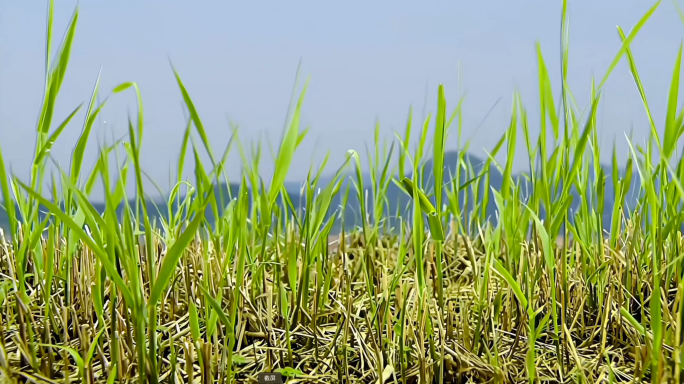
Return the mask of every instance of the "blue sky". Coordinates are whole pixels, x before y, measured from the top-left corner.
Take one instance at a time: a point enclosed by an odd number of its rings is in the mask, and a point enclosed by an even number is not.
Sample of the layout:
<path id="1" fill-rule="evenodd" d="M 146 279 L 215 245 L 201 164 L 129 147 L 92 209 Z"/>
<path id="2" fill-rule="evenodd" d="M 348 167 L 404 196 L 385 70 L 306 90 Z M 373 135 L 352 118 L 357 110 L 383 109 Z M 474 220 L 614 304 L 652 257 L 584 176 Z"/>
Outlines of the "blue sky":
<path id="1" fill-rule="evenodd" d="M 560 72 L 560 0 L 413 2 L 314 2 L 286 1 L 274 2 L 102 1 L 80 0 L 80 17 L 68 72 L 59 98 L 56 119 L 61 121 L 76 105 L 87 101 L 101 66 L 101 96 L 106 98 L 116 85 L 130 80 L 140 84 L 145 106 L 145 133 L 142 166 L 162 187 L 168 187 L 170 169 L 174 169 L 185 124 L 180 95 L 168 60 L 173 62 L 194 100 L 216 152 L 222 152 L 229 139 L 229 120 L 239 125 L 240 137 L 245 141 L 268 137 L 275 144 L 282 131 L 298 63 L 302 59 L 302 75 L 312 75 L 304 105 L 303 124 L 312 126 L 309 135 L 300 148 L 288 180 L 304 178 L 311 162 L 320 160 L 330 151 L 330 172 L 340 164 L 349 148 L 365 153 L 365 144 L 372 145 L 374 123 L 379 119 L 383 138 L 393 139 L 393 131 L 403 131 L 410 105 L 414 106 L 414 125 L 419 123 L 426 103 L 428 112 L 433 111 L 438 83 L 446 86 L 448 107 L 455 106 L 459 93 L 465 94 L 463 130 L 476 155 L 493 146 L 508 126 L 513 90 L 520 90 L 534 130 L 538 127 L 538 90 L 535 42 L 540 41 L 558 95 Z M 0 6 L 0 145 L 15 174 L 28 175 L 35 137 L 35 127 L 44 85 L 45 1 L 1 1 Z M 641 0 L 570 1 L 570 86 L 582 107 L 589 101 L 592 74 L 601 78 L 620 45 L 616 25 L 628 32 L 653 3 Z M 684 29 L 672 1 L 665 0 L 636 39 L 633 50 L 657 125 L 662 129 L 670 77 Z M 599 127 L 606 162 L 616 137 L 621 160 L 628 156 L 623 132 L 633 130 L 640 141 L 648 131 L 646 116 L 626 63 L 622 62 L 609 80 L 599 115 Z M 87 166 L 92 165 L 97 154 L 97 140 L 125 135 L 127 114 L 136 112 L 132 92 L 110 97 L 86 157 Z M 51 153 L 65 168 L 82 127 L 82 113 L 66 130 Z M 77 1 L 58 0 L 55 15 L 55 36 L 61 38 Z M 228 163 L 233 177 L 241 171 L 236 150 Z M 516 168 L 525 168 L 524 145 L 521 139 Z M 271 158 L 264 158 L 263 177 L 269 177 Z M 448 147 L 457 147 L 454 135 Z"/>

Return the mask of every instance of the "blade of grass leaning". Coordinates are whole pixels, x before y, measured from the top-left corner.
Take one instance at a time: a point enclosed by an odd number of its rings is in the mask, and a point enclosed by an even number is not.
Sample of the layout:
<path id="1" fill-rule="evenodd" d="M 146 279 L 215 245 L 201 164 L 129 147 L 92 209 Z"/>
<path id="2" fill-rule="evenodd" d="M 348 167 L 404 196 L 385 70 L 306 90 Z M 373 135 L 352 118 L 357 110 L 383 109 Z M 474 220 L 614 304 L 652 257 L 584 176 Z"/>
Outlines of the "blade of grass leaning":
<path id="1" fill-rule="evenodd" d="M 99 86 L 101 75 L 101 68 L 92 92 L 85 119 L 82 132 L 73 151 L 71 161 L 71 174 L 74 183 L 76 183 L 81 171 L 84 155 L 93 125 L 106 103 L 106 101 L 95 108 L 95 104 L 98 93 Z"/>
<path id="2" fill-rule="evenodd" d="M 307 79 L 294 110 L 289 124 L 285 132 L 277 157 L 273 176 L 270 187 L 269 200 L 270 206 L 275 202 L 284 182 L 291 164 L 297 144 L 299 140 L 299 129 L 301 110 L 304 98 L 308 85 L 308 79 Z"/>
<path id="3" fill-rule="evenodd" d="M 631 30 L 628 36 L 624 39 L 620 48 L 616 54 L 604 76 L 599 84 L 598 89 L 602 89 L 605 83 L 614 69 L 617 65 L 629 46 L 636 37 L 640 31 L 656 10 L 659 6 L 662 0 L 658 0 L 642 17 L 637 23 Z"/>
<path id="4" fill-rule="evenodd" d="M 680 43 L 677 59 L 674 67 L 670 87 L 667 108 L 665 123 L 663 154 L 664 158 L 669 160 L 671 157 L 682 132 L 679 125 L 677 123 L 677 117 L 678 97 L 682 50 L 683 44 Z"/>
<path id="5" fill-rule="evenodd" d="M 178 263 L 189 243 L 194 237 L 199 227 L 204 220 L 204 211 L 206 207 L 207 201 L 205 201 L 198 210 L 193 219 L 182 233 L 171 246 L 167 252 L 161 264 L 157 278 L 153 285 L 149 298 L 148 305 L 156 305 L 161 297 L 166 286 L 172 277 Z M 209 193 L 213 196 L 213 188 Z"/>
<path id="6" fill-rule="evenodd" d="M 129 303 L 133 303 L 133 296 L 127 285 L 123 280 L 112 263 L 111 263 L 106 254 L 81 227 L 77 224 L 57 206 L 43 197 L 26 185 L 19 181 L 16 182 L 28 193 L 48 209 L 51 213 L 57 217 L 73 231 L 81 241 L 88 245 L 88 246 L 100 260 L 106 269 L 109 276 L 117 286 L 125 300 Z"/>

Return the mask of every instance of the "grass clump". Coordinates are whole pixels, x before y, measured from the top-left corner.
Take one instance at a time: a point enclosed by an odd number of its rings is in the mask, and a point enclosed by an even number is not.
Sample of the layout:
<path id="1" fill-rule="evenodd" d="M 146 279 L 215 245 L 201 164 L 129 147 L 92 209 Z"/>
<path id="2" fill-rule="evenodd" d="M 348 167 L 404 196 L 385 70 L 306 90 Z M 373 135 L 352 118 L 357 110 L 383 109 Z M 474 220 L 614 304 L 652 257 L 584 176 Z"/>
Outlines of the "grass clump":
<path id="1" fill-rule="evenodd" d="M 660 3 L 653 5 L 628 35 L 618 28 L 622 44 L 600 84 L 593 84 L 588 112 L 581 113 L 567 84 L 568 54 L 567 3 L 562 2 L 562 97 L 556 101 L 539 44 L 540 135 L 533 137 L 522 98 L 515 93 L 509 127 L 483 164 L 474 164 L 467 155 L 468 143 L 461 143 L 462 100 L 450 111 L 441 85 L 435 117 L 428 116 L 417 128 L 410 113 L 404 135 L 388 146 L 380 142 L 378 128 L 374 148 L 368 151 L 370 177 L 365 177 L 359 154 L 352 150 L 329 183 L 321 182 L 328 160 L 310 171 L 298 200 L 284 185 L 296 149 L 308 133 L 299 126 L 306 84 L 293 106 L 275 158 L 275 174 L 269 182 L 260 177 L 261 144 L 248 157 L 235 134 L 234 141 L 246 164 L 236 188 L 226 188 L 225 163 L 232 144 L 220 158 L 215 156 L 199 115 L 178 73 L 173 71 L 190 116 L 177 164 L 177 182 L 163 204 L 154 207 L 143 189 L 143 103 L 136 83 L 121 84 L 112 93 L 134 91 L 138 102 L 137 118 L 129 120 L 127 139 L 101 146 L 98 160 L 90 173 L 83 172 L 83 157 L 95 120 L 106 103 L 96 104 L 99 88 L 96 82 L 69 168 L 46 175 L 50 149 L 81 107 L 55 125 L 54 107 L 67 67 L 79 14 L 75 12 L 55 60 L 51 61 L 53 3 L 49 9 L 46 55 L 46 91 L 37 128 L 34 162 L 27 183 L 8 172 L 0 150 L 0 192 L 10 228 L 0 244 L 0 379 L 4 382 L 255 383 L 258 372 L 279 371 L 292 382 L 379 383 L 524 382 L 679 382 L 681 378 L 684 312 L 684 269 L 682 221 L 684 161 L 676 156 L 677 143 L 684 130 L 684 109 L 677 110 L 682 47 L 674 67 L 664 130 L 654 125 L 630 45 Z M 603 85 L 620 60 L 627 60 L 652 128 L 647 146 L 639 146 L 627 138 L 631 156 L 622 168 L 613 154 L 612 169 L 602 167 L 596 120 Z M 529 170 L 519 177 L 512 173 L 516 144 L 522 138 L 526 142 Z M 457 130 L 459 152 L 455 164 L 448 164 L 447 143 L 451 131 Z M 88 198 L 97 182 L 103 184 L 106 202 L 100 210 Z M 194 181 L 182 180 L 189 150 L 195 161 Z M 393 204 L 389 196 L 400 192 L 408 204 Z M 412 130 L 419 129 L 419 145 L 410 149 Z M 494 188 L 491 177 L 497 170 L 502 176 L 501 185 Z M 135 185 L 135 199 L 126 198 L 130 178 Z M 629 193 L 638 196 L 634 207 L 626 203 Z M 199 160 L 202 150 L 209 155 L 210 165 Z M 494 159 L 505 148 L 505 165 Z M 495 204 L 495 218 L 489 214 L 489 205 Z"/>

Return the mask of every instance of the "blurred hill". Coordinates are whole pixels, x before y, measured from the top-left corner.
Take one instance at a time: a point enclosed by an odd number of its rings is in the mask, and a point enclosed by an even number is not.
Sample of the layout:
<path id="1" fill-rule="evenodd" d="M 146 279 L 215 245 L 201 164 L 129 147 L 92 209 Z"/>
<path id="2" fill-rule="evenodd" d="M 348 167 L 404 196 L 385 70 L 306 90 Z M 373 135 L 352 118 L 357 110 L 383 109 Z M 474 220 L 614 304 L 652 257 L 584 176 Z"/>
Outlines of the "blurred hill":
<path id="1" fill-rule="evenodd" d="M 360 207 L 355 188 L 352 183 L 353 177 L 351 172 L 343 176 L 343 183 L 339 193 L 331 203 L 331 214 L 338 212 L 348 187 L 349 194 L 346 206 L 344 221 L 347 228 L 360 224 Z M 388 218 L 388 227 L 397 226 L 397 213 L 404 215 L 408 213 L 407 208 L 411 199 L 397 186 L 391 181 L 385 194 L 386 202 L 384 215 Z M 610 228 L 611 210 L 613 205 L 614 191 L 611 174 L 611 168 L 603 166 L 603 170 L 606 175 L 605 198 L 603 217 L 604 228 Z M 287 182 L 285 186 L 295 209 L 303 209 L 306 204 L 306 196 L 302 193 L 304 181 L 299 182 Z M 459 153 L 455 151 L 450 151 L 445 154 L 445 185 L 449 188 L 452 181 L 451 175 L 455 175 L 459 159 Z M 166 201 L 149 199 L 147 202 L 150 220 L 159 222 L 160 217 L 168 215 Z M 433 190 L 432 167 L 432 159 L 424 162 L 423 189 L 429 192 Z M 216 187 L 215 192 L 218 197 L 221 192 L 226 199 L 224 206 L 228 204 L 228 197 L 237 195 L 239 184 L 222 185 Z M 489 175 L 490 187 L 498 190 L 502 187 L 503 176 L 496 167 L 491 165 Z M 480 174 L 485 164 L 485 160 L 467 153 L 463 159 L 471 164 L 475 175 Z M 635 192 L 639 192 L 639 184 L 638 175 L 635 171 L 631 191 L 626 202 L 630 207 L 634 207 L 638 197 Z M 496 220 L 496 207 L 494 198 L 490 188 L 489 193 L 489 199 L 486 211 L 490 220 Z M 526 177 L 522 174 L 516 174 L 513 179 L 522 185 L 523 194 L 530 190 L 531 185 Z M 574 213 L 579 206 L 582 198 L 573 187 L 572 191 L 573 202 L 570 208 Z M 367 172 L 363 177 L 364 187 L 369 190 L 368 199 L 372 199 L 372 178 Z M 6 211 L 0 207 L 0 227 L 7 231 L 8 227 L 8 221 Z M 321 187 L 328 185 L 334 178 L 330 175 L 322 175 L 319 181 Z M 101 202 L 92 202 L 97 212 L 104 212 L 105 204 Z M 460 184 L 469 179 L 470 175 L 465 175 L 461 168 Z M 459 195 L 459 203 L 462 208 L 465 204 L 464 193 Z M 208 209 L 207 216 L 210 222 L 214 221 L 212 212 Z M 368 213 L 372 216 L 372 201 L 368 201 Z M 479 196 L 484 194 L 484 183 L 480 184 Z M 472 201 L 468 201 L 468 212 L 473 210 Z M 123 211 L 123 204 L 118 210 L 119 216 Z M 335 225 L 336 230 L 340 230 L 340 222 Z M 279 198 L 278 203 L 282 208 L 282 203 Z M 128 202 L 133 205 L 134 199 Z"/>

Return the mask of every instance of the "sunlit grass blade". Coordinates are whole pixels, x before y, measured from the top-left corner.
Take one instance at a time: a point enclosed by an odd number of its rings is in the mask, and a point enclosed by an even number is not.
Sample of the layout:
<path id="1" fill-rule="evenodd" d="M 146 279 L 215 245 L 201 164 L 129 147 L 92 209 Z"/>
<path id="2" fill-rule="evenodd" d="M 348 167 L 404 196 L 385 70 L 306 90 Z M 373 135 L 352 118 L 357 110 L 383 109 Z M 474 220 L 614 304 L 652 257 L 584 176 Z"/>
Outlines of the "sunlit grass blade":
<path id="1" fill-rule="evenodd" d="M 133 296 L 127 285 L 120 276 L 115 267 L 108 258 L 105 252 L 96 244 L 92 238 L 85 233 L 85 231 L 57 206 L 43 197 L 26 185 L 19 181 L 16 182 L 30 195 L 37 200 L 48 209 L 51 213 L 57 217 L 74 232 L 78 239 L 84 242 L 95 254 L 100 260 L 107 271 L 109 276 L 117 286 L 117 288 L 121 291 L 124 298 L 128 303 L 133 303 Z"/>
<path id="2" fill-rule="evenodd" d="M 680 43 L 677 59 L 673 71 L 670 87 L 667 107 L 664 136 L 663 149 L 663 154 L 664 158 L 669 160 L 675 148 L 682 131 L 681 130 L 681 124 L 677 124 L 678 90 L 679 92 L 680 73 L 682 50 L 682 43 Z"/>
<path id="3" fill-rule="evenodd" d="M 17 228 L 18 224 L 16 218 L 16 213 L 14 200 L 11 197 L 11 188 L 10 186 L 11 180 L 7 175 L 3 154 L 0 146 L 0 191 L 2 194 L 2 200 L 3 207 L 7 215 L 9 227 L 10 227 L 10 236 L 14 237 L 17 233 Z M 17 243 L 13 242 L 16 248 Z"/>
<path id="4" fill-rule="evenodd" d="M 189 243 L 190 243 L 201 224 L 205 220 L 204 213 L 208 199 L 199 208 L 195 216 L 180 236 L 176 240 L 173 245 L 169 248 L 161 264 L 157 278 L 154 282 L 148 301 L 149 305 L 156 305 L 161 297 L 166 286 L 172 277 L 180 259 Z M 213 189 L 209 193 L 211 197 L 214 194 Z"/>
<path id="5" fill-rule="evenodd" d="M 212 165 L 215 165 L 215 160 L 211 146 L 202 122 L 200 118 L 196 108 L 192 100 L 177 71 L 172 64 L 172 69 L 186 106 L 190 114 L 190 117 L 194 124 L 199 134 L 203 144 L 210 158 Z"/>
<path id="6" fill-rule="evenodd" d="M 302 91 L 295 107 L 289 124 L 284 134 L 283 140 L 281 142 L 275 165 L 275 171 L 270 185 L 269 204 L 273 204 L 281 190 L 291 164 L 297 144 L 299 141 L 299 129 L 301 110 L 304 98 L 308 85 L 308 79 Z"/>
<path id="7" fill-rule="evenodd" d="M 82 105 L 75 108 L 50 136 L 45 142 L 38 152 L 34 159 L 33 166 L 37 173 L 38 169 L 43 164 L 41 164 L 44 159 L 49 153 L 58 137 L 60 136 L 64 129 L 80 109 Z"/>
<path id="8" fill-rule="evenodd" d="M 637 23 L 631 30 L 628 36 L 624 39 L 620 48 L 615 56 L 602 80 L 599 84 L 598 89 L 602 89 L 605 83 L 614 69 L 617 65 L 629 46 L 636 37 L 640 31 L 656 10 L 660 4 L 662 0 L 658 0 L 642 17 Z"/>
<path id="9" fill-rule="evenodd" d="M 71 176 L 75 184 L 81 171 L 84 155 L 93 125 L 105 104 L 105 101 L 95 108 L 95 104 L 98 93 L 99 84 L 100 82 L 101 70 L 99 72 L 91 97 L 86 115 L 82 132 L 72 154 L 71 163 Z"/>

